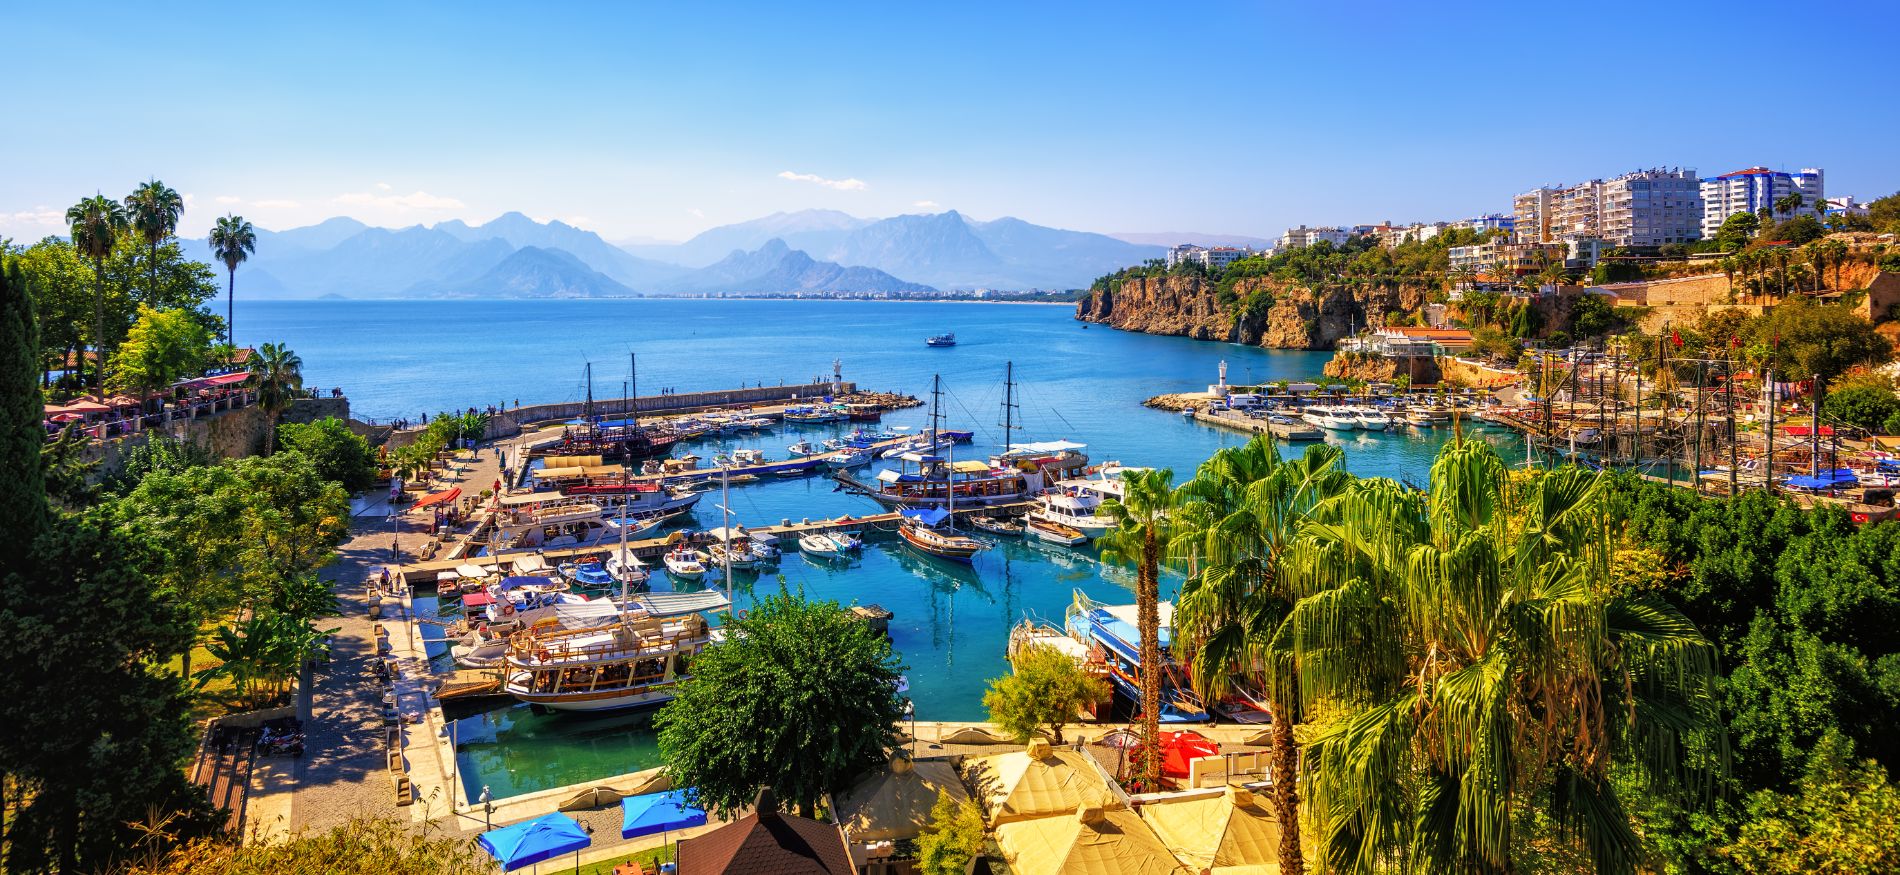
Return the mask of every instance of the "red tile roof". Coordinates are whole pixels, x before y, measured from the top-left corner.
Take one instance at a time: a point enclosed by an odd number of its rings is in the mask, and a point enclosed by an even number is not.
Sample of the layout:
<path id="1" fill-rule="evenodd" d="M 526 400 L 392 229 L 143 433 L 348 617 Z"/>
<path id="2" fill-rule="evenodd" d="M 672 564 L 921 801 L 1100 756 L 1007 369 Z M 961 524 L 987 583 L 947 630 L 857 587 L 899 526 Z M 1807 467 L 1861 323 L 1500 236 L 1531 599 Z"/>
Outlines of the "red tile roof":
<path id="1" fill-rule="evenodd" d="M 680 841 L 677 852 L 677 875 L 851 875 L 855 872 L 843 834 L 836 825 L 778 812 L 763 814 L 755 813 L 704 835 Z"/>

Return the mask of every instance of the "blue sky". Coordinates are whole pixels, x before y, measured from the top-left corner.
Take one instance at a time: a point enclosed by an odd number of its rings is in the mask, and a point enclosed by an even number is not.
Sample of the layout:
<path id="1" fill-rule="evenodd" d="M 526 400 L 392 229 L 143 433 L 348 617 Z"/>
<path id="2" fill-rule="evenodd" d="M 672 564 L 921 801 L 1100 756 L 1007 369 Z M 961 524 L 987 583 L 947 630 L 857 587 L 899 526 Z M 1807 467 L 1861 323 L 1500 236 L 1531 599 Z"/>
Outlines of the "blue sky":
<path id="1" fill-rule="evenodd" d="M 946 209 L 1103 232 L 1189 230 L 1274 236 L 1286 225 L 1448 219 L 1508 208 L 1512 192 L 1654 166 L 1692 166 L 1708 175 L 1751 165 L 1826 168 L 1828 193 L 1872 198 L 1900 190 L 1900 110 L 1885 46 L 1900 32 L 1900 5 L 1882 2 L 1758 6 L 1747 3 L 1536 3 L 890 4 L 254 4 L 169 10 L 162 4 L 9 4 L 7 49 L 0 57 L 8 133 L 0 138 L 0 235 L 29 240 L 59 230 L 62 210 L 97 189 L 116 196 L 154 175 L 191 197 L 184 230 L 195 236 L 228 209 L 277 229 L 344 214 L 382 225 L 485 220 L 507 210 L 566 220 L 619 240 L 640 236 L 681 239 L 706 228 L 782 210 L 829 207 L 868 217 Z"/>

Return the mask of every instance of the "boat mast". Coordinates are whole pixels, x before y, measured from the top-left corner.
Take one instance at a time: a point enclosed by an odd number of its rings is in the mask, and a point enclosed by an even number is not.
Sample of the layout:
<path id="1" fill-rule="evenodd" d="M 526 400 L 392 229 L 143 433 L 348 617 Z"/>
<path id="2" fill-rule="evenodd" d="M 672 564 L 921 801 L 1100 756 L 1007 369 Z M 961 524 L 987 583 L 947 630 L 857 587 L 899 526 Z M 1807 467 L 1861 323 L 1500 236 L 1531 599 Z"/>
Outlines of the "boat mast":
<path id="1" fill-rule="evenodd" d="M 1003 439 L 1003 452 L 1005 456 L 1010 452 L 1013 440 L 1012 432 L 1021 427 L 1013 425 L 1013 411 L 1018 405 L 1013 400 L 1013 361 L 1008 361 L 1006 365 L 1005 394 L 1003 402 L 1003 412 L 1005 420 L 1002 426 L 1004 430 Z"/>
<path id="2" fill-rule="evenodd" d="M 940 440 L 940 375 L 933 375 L 932 403 L 930 419 L 931 423 L 931 439 L 933 454 L 936 445 Z"/>
<path id="3" fill-rule="evenodd" d="M 947 521 L 950 531 L 955 532 L 954 476 L 954 440 L 946 444 L 947 456 L 947 463 L 945 479 L 947 499 L 947 511 L 949 515 Z"/>
<path id="4" fill-rule="evenodd" d="M 637 426 L 637 369 L 636 354 L 630 351 L 630 369 L 629 390 L 626 402 L 625 418 L 629 419 L 629 427 Z"/>
<path id="5" fill-rule="evenodd" d="M 730 461 L 728 464 L 721 467 L 721 495 L 722 525 L 723 563 L 725 570 L 726 594 L 730 605 L 733 595 L 733 559 L 731 549 L 731 530 L 732 526 L 729 495 L 729 477 Z"/>
<path id="6" fill-rule="evenodd" d="M 584 409 L 584 417 L 591 426 L 594 420 L 593 413 L 593 401 L 591 375 L 591 362 L 587 362 L 585 367 L 586 391 Z"/>

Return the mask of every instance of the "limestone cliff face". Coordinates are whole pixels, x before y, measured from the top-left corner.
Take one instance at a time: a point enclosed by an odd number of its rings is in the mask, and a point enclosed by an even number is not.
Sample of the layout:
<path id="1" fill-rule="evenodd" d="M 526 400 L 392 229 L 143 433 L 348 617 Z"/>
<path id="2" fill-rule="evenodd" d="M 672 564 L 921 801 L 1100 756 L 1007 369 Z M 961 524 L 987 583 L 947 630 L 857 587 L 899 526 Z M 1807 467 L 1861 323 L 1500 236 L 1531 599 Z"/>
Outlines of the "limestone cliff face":
<path id="1" fill-rule="evenodd" d="M 1225 341 L 1282 349 L 1329 349 L 1341 338 L 1383 316 L 1403 317 L 1423 308 L 1430 285 L 1420 282 L 1329 282 L 1314 286 L 1268 278 L 1245 278 L 1235 285 L 1236 304 L 1219 301 L 1217 283 L 1197 277 L 1134 277 L 1109 290 L 1093 292 L 1078 302 L 1076 318 L 1131 331 Z M 1272 300 L 1271 306 L 1244 313 L 1245 302 L 1258 291 Z"/>

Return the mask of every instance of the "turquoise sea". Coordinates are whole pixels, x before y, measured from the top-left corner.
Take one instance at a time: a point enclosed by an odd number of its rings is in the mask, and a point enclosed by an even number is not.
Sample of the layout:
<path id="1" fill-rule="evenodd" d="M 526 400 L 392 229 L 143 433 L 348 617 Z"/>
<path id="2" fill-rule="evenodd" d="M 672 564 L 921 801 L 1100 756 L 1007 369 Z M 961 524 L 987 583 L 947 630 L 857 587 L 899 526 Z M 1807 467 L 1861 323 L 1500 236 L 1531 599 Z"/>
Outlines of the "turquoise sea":
<path id="1" fill-rule="evenodd" d="M 1070 439 L 1086 443 L 1092 460 L 1172 468 L 1183 477 L 1216 449 L 1244 438 L 1139 406 L 1147 396 L 1200 389 L 1216 379 L 1219 361 L 1228 361 L 1230 381 L 1240 384 L 1316 376 L 1329 354 L 1282 351 L 1120 332 L 1074 321 L 1070 307 L 992 304 L 648 299 L 592 301 L 334 301 L 249 303 L 236 314 L 240 343 L 285 342 L 305 360 L 306 386 L 344 388 L 356 416 L 389 419 L 453 408 L 580 399 L 586 362 L 593 362 L 595 396 L 619 396 L 630 350 L 638 353 L 641 394 L 792 382 L 829 374 L 834 358 L 861 388 L 928 396 L 932 375 L 942 374 L 947 427 L 975 430 L 976 446 L 957 450 L 981 458 L 1001 443 L 1004 363 L 1014 362 L 1021 440 Z M 903 660 L 919 720 L 982 720 L 981 694 L 988 679 L 1007 672 L 1004 650 L 1008 629 L 1026 615 L 1059 622 L 1078 589 L 1103 602 L 1132 603 L 1132 573 L 1099 564 L 1091 552 L 1013 542 L 980 554 L 972 568 L 926 559 L 889 542 L 874 543 L 851 565 L 818 565 L 789 553 L 780 570 L 788 587 L 844 603 L 877 603 L 895 612 L 891 636 Z M 471 797 L 487 784 L 497 798 L 649 767 L 659 760 L 645 716 L 536 715 L 514 706 L 456 721 L 463 781 Z M 875 511 L 874 502 L 834 490 L 831 481 L 816 477 L 735 487 L 731 505 L 741 524 Z M 1445 434 L 1354 433 L 1344 438 L 1349 469 L 1361 475 L 1395 477 L 1422 484 Z M 777 458 L 800 436 L 816 438 L 845 430 L 829 426 L 777 431 L 695 448 L 759 447 Z M 738 607 L 780 584 L 770 575 L 739 582 Z M 698 505 L 697 528 L 720 525 L 716 494 Z M 923 425 L 927 408 L 887 415 L 885 425 Z M 949 330 L 959 337 L 955 348 L 926 349 L 924 337 Z M 1516 437 L 1494 432 L 1486 438 L 1515 445 Z"/>

